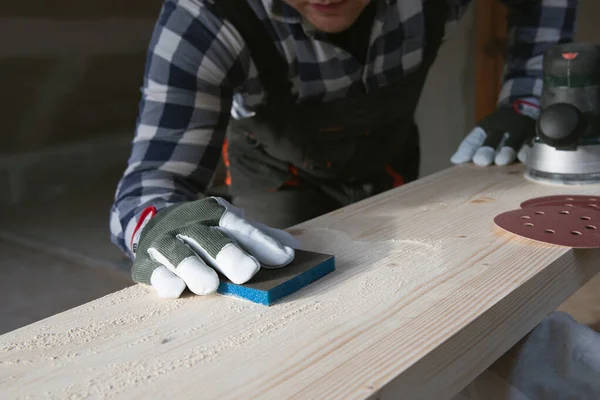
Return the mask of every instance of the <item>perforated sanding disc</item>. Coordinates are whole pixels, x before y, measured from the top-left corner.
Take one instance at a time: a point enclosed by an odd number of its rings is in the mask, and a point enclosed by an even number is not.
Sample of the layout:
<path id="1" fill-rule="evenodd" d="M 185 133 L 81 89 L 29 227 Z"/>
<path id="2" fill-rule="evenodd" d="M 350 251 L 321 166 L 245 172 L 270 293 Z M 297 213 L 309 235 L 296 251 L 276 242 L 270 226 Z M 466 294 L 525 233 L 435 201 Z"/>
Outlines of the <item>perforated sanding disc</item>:
<path id="1" fill-rule="evenodd" d="M 600 211 L 589 208 L 582 208 L 558 206 L 535 206 L 506 212 L 499 215 L 494 219 L 495 224 L 506 231 L 530 239 L 541 242 L 574 248 L 593 248 L 600 247 Z"/>
<path id="2" fill-rule="evenodd" d="M 560 200 L 555 201 L 551 201 L 540 203 L 535 203 L 522 208 L 536 207 L 545 206 L 560 206 L 572 208 L 578 207 L 592 209 L 596 210 L 600 210 L 600 205 L 596 203 L 588 201 L 578 201 Z"/>
<path id="3" fill-rule="evenodd" d="M 530 199 L 520 204 L 521 208 L 525 208 L 533 206 L 553 205 L 557 206 L 580 207 L 592 208 L 600 210 L 600 196 L 569 195 L 558 195 L 554 196 L 547 196 Z"/>

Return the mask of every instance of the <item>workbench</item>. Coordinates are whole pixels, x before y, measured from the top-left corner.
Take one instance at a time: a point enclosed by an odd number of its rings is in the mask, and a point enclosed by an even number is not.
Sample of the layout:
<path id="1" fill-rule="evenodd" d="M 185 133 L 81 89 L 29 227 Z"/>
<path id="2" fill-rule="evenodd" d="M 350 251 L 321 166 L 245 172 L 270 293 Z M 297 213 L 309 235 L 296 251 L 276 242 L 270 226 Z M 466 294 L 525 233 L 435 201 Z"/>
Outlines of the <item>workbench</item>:
<path id="1" fill-rule="evenodd" d="M 336 271 L 270 307 L 216 295 L 201 297 L 188 294 L 179 300 L 160 300 L 151 288 L 136 285 L 6 334 L 0 336 L 0 397 L 4 399 L 31 398 L 89 398 L 316 399 L 450 399 L 481 373 L 600 270 L 600 250 L 575 250 L 520 238 L 496 228 L 492 219 L 499 213 L 517 208 L 527 198 L 555 194 L 598 194 L 599 187 L 557 187 L 532 183 L 524 179 L 521 165 L 482 168 L 470 165 L 454 167 L 291 228 L 304 249 L 335 254 Z"/>

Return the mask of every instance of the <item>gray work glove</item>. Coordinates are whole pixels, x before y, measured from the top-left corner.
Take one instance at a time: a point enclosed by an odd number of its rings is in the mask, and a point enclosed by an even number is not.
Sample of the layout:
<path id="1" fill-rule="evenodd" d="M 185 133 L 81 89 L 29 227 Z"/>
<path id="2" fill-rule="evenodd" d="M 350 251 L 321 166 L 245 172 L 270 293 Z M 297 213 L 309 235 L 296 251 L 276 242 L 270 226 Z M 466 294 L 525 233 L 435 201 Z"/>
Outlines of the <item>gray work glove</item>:
<path id="1" fill-rule="evenodd" d="M 492 164 L 501 165 L 507 165 L 512 163 L 518 158 L 522 163 L 526 162 L 530 142 L 535 135 L 535 125 L 540 113 L 539 102 L 536 98 L 526 98 L 517 100 L 511 105 L 501 106 L 494 112 L 479 122 L 475 128 L 465 137 L 450 160 L 453 164 L 460 164 L 471 162 L 480 166 L 488 166 Z"/>
<path id="2" fill-rule="evenodd" d="M 287 232 L 244 220 L 242 211 L 221 198 L 212 197 L 167 207 L 156 213 L 152 207 L 146 209 L 141 217 L 132 239 L 132 247 L 135 257 L 132 269 L 132 277 L 135 282 L 152 285 L 161 298 L 178 298 L 187 286 L 194 294 L 203 295 L 215 292 L 220 284 L 217 270 L 234 283 L 242 284 L 250 280 L 261 268 L 280 268 L 290 263 L 294 257 L 295 239 Z"/>

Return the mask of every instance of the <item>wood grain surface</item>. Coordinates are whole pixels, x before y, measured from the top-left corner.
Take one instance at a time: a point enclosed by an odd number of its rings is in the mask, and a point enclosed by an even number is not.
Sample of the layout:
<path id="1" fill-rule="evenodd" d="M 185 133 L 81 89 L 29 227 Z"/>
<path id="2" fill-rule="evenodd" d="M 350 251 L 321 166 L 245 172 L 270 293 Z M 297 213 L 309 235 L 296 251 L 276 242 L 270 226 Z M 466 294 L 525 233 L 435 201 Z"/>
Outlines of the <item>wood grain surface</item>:
<path id="1" fill-rule="evenodd" d="M 566 188 L 533 184 L 523 178 L 521 166 L 480 168 L 471 165 L 452 168 L 289 229 L 301 240 L 304 249 L 336 255 L 336 271 L 269 308 L 216 295 L 204 297 L 187 296 L 177 300 L 161 300 L 148 288 L 138 285 L 0 336 L 0 388 L 2 398 L 112 398 L 361 399 L 365 398 L 450 399 L 600 270 L 599 250 L 577 250 L 539 243 L 506 233 L 493 224 L 494 215 L 516 208 L 530 197 L 557 194 L 598 194 L 599 187 Z"/>

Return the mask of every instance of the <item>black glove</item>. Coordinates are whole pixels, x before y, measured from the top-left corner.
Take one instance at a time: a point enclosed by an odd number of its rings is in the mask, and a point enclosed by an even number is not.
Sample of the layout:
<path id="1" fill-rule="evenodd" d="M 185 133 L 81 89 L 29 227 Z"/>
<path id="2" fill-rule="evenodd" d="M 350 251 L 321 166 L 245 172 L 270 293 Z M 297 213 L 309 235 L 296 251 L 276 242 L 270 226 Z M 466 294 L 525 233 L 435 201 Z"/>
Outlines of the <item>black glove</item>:
<path id="1" fill-rule="evenodd" d="M 460 164 L 471 162 L 481 166 L 487 166 L 493 163 L 497 165 L 507 165 L 513 163 L 518 158 L 524 163 L 529 143 L 535 135 L 535 125 L 540 112 L 539 107 L 539 101 L 535 98 L 516 100 L 513 104 L 500 107 L 494 112 L 480 121 L 476 127 L 470 132 L 460 144 L 456 152 L 451 158 L 451 163 Z"/>

